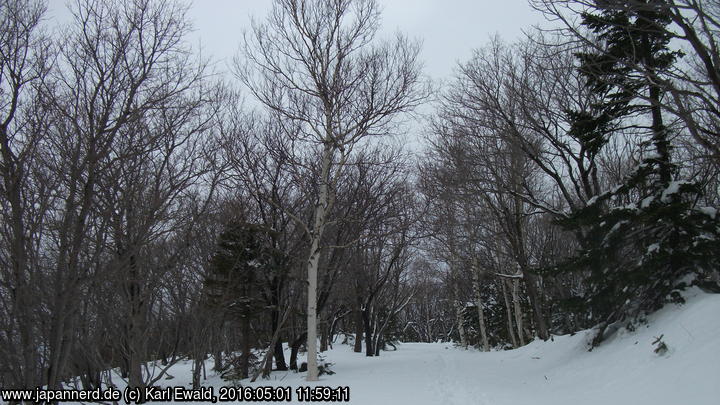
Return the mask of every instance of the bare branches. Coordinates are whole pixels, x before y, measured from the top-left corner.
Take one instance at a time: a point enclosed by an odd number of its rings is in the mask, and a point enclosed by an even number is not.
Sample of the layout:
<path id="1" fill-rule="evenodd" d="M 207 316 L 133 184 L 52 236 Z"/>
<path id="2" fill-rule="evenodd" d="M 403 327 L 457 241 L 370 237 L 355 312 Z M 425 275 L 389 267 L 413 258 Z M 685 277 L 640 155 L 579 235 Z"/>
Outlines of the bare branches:
<path id="1" fill-rule="evenodd" d="M 349 1 L 345 0 L 332 5 L 309 1 L 281 1 L 276 3 L 272 13 L 265 24 L 255 24 L 251 35 L 246 36 L 244 56 L 248 63 L 236 58 L 236 74 L 266 107 L 288 119 L 303 123 L 296 135 L 317 143 L 331 142 L 342 148 L 352 145 L 365 136 L 385 134 L 390 128 L 391 118 L 398 113 L 409 111 L 423 101 L 428 94 L 420 85 L 421 80 L 418 68 L 419 45 L 401 36 L 393 42 L 370 47 L 370 42 L 376 34 L 378 8 L 374 0 Z"/>
<path id="2" fill-rule="evenodd" d="M 153 306 L 160 300 L 163 277 L 177 272 L 199 217 L 207 213 L 224 168 L 215 155 L 219 149 L 215 129 L 224 93 L 210 81 L 205 62 L 194 59 L 184 42 L 189 26 L 185 16 L 186 6 L 171 0 L 100 1 L 78 0 L 73 5 L 73 22 L 56 40 L 43 36 L 40 27 L 44 5 L 34 1 L 3 1 L 0 13 L 3 22 L 0 37 L 0 152 L 2 234 L 0 238 L 0 261 L 14 266 L 2 266 L 0 292 L 3 306 L 0 327 L 8 338 L 7 347 L 21 347 L 12 367 L 3 365 L 2 385 L 30 388 L 41 386 L 57 387 L 68 376 L 81 374 L 86 387 L 100 387 L 99 372 L 122 361 L 126 371 L 131 368 L 130 385 L 143 385 L 142 364 L 155 349 L 147 333 Z M 102 336 L 112 330 L 120 339 L 108 344 Z M 79 345 L 96 345 L 85 355 L 77 355 Z M 102 293 L 115 298 L 114 306 L 98 298 Z M 102 311 L 88 310 L 91 302 Z"/>
<path id="3" fill-rule="evenodd" d="M 36 336 L 38 301 L 35 297 L 38 272 L 37 266 L 38 254 L 32 250 L 37 247 L 38 228 L 47 209 L 48 194 L 42 176 L 37 175 L 38 165 L 33 159 L 44 134 L 33 131 L 36 127 L 36 114 L 44 111 L 32 89 L 47 76 L 48 43 L 39 31 L 39 25 L 46 7 L 40 2 L 6 1 L 0 3 L 0 193 L 0 220 L 3 224 L 0 236 L 0 281 L 0 300 L 2 304 L 0 330 L 4 331 L 0 344 L 11 349 L 0 363 L 0 369 L 8 370 L 0 375 L 0 384 L 18 387 L 31 387 L 40 384 L 41 378 L 39 354 L 35 350 L 39 340 Z"/>
<path id="4" fill-rule="evenodd" d="M 324 232 L 329 225 L 328 217 L 336 200 L 335 192 L 348 164 L 365 138 L 391 133 L 397 115 L 411 110 L 427 97 L 427 90 L 422 87 L 418 61 L 419 45 L 400 36 L 391 43 L 376 45 L 374 39 L 378 29 L 379 8 L 375 0 L 340 0 L 331 2 L 308 0 L 277 0 L 271 13 L 263 23 L 255 23 L 251 33 L 245 36 L 243 59 L 236 58 L 236 74 L 261 104 L 283 124 L 281 135 L 288 140 L 273 143 L 283 148 L 274 152 L 281 156 L 288 156 L 290 161 L 299 162 L 301 155 L 311 156 L 300 168 L 312 168 L 299 177 L 316 179 L 317 191 L 313 193 L 314 206 L 311 224 L 298 221 L 309 235 L 310 247 L 308 262 L 308 380 L 317 380 L 316 350 L 315 346 L 317 306 L 316 297 L 317 275 Z M 294 141 L 302 141 L 305 145 L 296 145 Z M 303 219 L 291 213 L 296 220 Z"/>

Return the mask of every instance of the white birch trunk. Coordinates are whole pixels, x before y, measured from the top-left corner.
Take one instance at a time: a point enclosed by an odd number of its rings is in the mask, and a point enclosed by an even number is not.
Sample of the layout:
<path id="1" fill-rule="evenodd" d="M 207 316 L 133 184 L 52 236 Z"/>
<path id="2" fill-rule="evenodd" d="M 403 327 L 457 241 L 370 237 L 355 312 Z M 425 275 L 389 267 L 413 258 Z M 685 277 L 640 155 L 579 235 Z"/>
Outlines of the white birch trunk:
<path id="1" fill-rule="evenodd" d="M 479 270 L 480 272 L 476 261 L 473 271 L 473 287 L 476 298 L 476 304 L 478 315 L 478 320 L 482 346 L 484 351 L 489 351 L 489 344 L 488 340 L 482 300 L 481 296 L 479 278 Z"/>
<path id="2" fill-rule="evenodd" d="M 512 297 L 514 308 L 517 331 L 518 336 L 520 345 L 524 347 L 525 343 L 523 329 L 523 316 L 520 302 L 519 291 L 519 278 L 512 278 Z"/>
<path id="3" fill-rule="evenodd" d="M 463 307 L 462 303 L 456 299 L 456 322 L 457 322 L 460 339 L 460 343 L 463 348 L 467 348 L 467 341 L 466 334 L 464 326 Z"/>
<path id="4" fill-rule="evenodd" d="M 325 225 L 327 211 L 330 199 L 328 186 L 329 180 L 332 155 L 332 148 L 328 143 L 323 150 L 323 157 L 321 173 L 320 190 L 317 204 L 315 210 L 314 226 L 312 232 L 310 254 L 307 270 L 308 276 L 307 333 L 307 366 L 308 368 L 307 381 L 317 381 L 319 374 L 317 360 L 317 287 L 318 269 L 320 254 L 320 243 Z"/>
<path id="5" fill-rule="evenodd" d="M 458 329 L 460 339 L 460 343 L 463 348 L 467 348 L 467 343 L 466 332 L 464 326 L 464 320 L 463 313 L 464 305 L 460 300 L 459 289 L 456 280 L 452 280 L 453 287 L 453 291 L 455 296 L 455 309 L 456 321 Z M 455 278 L 455 276 L 452 277 Z"/>
<path id="6" fill-rule="evenodd" d="M 478 314 L 479 324 L 479 328 L 481 336 L 481 340 L 483 349 L 486 352 L 490 351 L 487 333 L 483 307 L 482 300 L 478 293 L 476 300 L 476 305 Z"/>

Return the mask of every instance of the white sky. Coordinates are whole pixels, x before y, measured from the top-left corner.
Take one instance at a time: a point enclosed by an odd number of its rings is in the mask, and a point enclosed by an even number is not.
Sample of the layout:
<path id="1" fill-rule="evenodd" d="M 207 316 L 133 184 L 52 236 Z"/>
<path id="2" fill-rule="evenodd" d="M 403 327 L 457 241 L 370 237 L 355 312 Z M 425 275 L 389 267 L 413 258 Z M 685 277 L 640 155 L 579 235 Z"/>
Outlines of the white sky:
<path id="1" fill-rule="evenodd" d="M 378 0 L 382 7 L 382 36 L 388 36 L 398 31 L 423 42 L 422 55 L 425 73 L 437 84 L 451 80 L 457 63 L 469 60 L 473 49 L 483 46 L 496 33 L 509 42 L 519 38 L 524 30 L 545 22 L 543 16 L 531 8 L 525 0 Z M 189 39 L 194 47 L 200 44 L 203 50 L 203 56 L 217 62 L 216 68 L 220 71 L 229 72 L 231 62 L 241 43 L 243 31 L 249 29 L 251 18 L 264 19 L 272 5 L 272 0 L 184 0 L 190 2 L 189 18 L 193 21 L 194 33 Z M 420 117 L 432 113 L 432 104 L 425 104 L 415 112 L 421 115 L 403 118 L 406 146 L 413 150 L 419 150 L 425 121 Z M 70 15 L 66 4 L 76 0 L 49 0 L 48 16 L 55 24 L 61 25 L 69 20 Z"/>
<path id="2" fill-rule="evenodd" d="M 523 30 L 543 21 L 543 17 L 529 7 L 526 0 L 378 0 L 383 8 L 383 31 L 388 34 L 399 30 L 411 37 L 423 40 L 423 57 L 426 74 L 437 80 L 449 79 L 458 61 L 465 61 L 470 57 L 472 49 L 484 45 L 492 35 L 497 34 L 507 40 L 512 40 L 520 36 Z M 249 27 L 250 15 L 262 20 L 271 6 L 271 0 L 192 0 L 189 16 L 193 21 L 195 30 L 193 44 L 202 43 L 204 54 L 219 62 L 219 68 L 225 68 L 238 48 L 243 31 Z M 67 19 L 66 0 L 49 0 L 49 17 L 60 24 Z"/>

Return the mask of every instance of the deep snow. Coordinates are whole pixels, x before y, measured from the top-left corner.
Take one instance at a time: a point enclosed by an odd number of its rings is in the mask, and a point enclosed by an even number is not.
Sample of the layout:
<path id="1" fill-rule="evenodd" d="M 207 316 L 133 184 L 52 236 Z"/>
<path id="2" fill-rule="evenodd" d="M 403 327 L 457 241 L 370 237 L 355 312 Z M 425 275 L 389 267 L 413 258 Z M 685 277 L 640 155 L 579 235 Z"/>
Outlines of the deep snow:
<path id="1" fill-rule="evenodd" d="M 306 383 L 304 373 L 274 372 L 271 380 L 260 380 L 252 385 L 293 386 L 293 403 L 298 403 L 294 387 L 319 385 L 335 387 L 349 385 L 351 404 L 423 404 L 563 405 L 624 404 L 641 405 L 720 404 L 720 295 L 711 295 L 695 290 L 687 294 L 688 302 L 683 306 L 670 305 L 648 318 L 649 323 L 632 332 L 622 329 L 602 345 L 591 352 L 586 351 L 590 334 L 585 332 L 570 336 L 556 336 L 549 342 L 535 341 L 517 350 L 484 353 L 476 350 L 464 350 L 447 343 L 404 343 L 394 352 L 384 352 L 378 358 L 368 358 L 341 344 L 323 354 L 333 365 L 334 375 L 323 375 L 318 383 Z M 191 362 L 184 362 L 175 366 L 170 373 L 176 378 L 162 381 L 168 385 L 189 385 Z M 669 350 L 663 355 L 655 354 L 653 342 L 661 335 Z M 218 387 L 228 384 L 215 375 L 209 375 L 204 384 Z"/>

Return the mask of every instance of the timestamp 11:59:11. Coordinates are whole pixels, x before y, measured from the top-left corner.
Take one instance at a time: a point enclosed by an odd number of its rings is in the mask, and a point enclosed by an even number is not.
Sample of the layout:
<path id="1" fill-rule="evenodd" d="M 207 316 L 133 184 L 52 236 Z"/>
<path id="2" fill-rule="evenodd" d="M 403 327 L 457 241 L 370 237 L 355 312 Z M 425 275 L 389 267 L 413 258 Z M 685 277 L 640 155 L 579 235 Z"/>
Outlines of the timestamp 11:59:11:
<path id="1" fill-rule="evenodd" d="M 348 386 L 331 387 L 325 386 L 318 386 L 312 387 L 306 386 L 296 388 L 297 400 L 303 402 L 349 402 L 350 398 L 350 390 Z"/>

